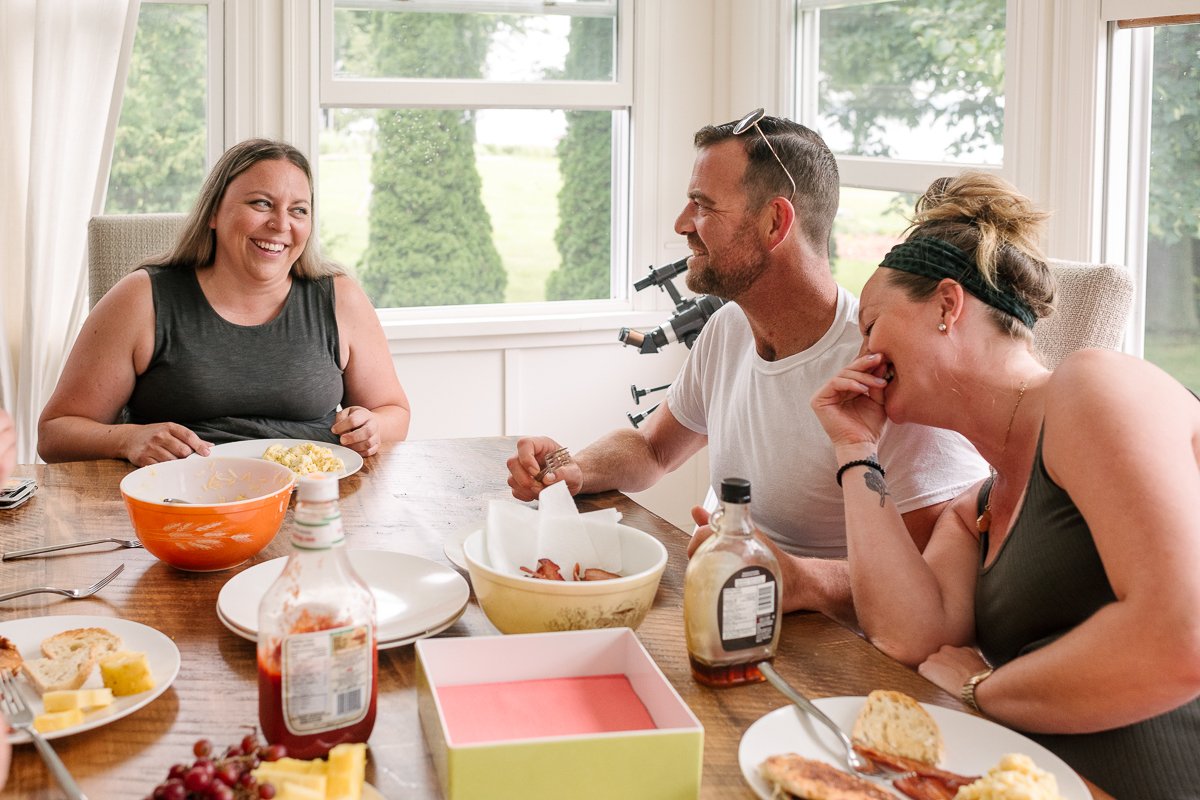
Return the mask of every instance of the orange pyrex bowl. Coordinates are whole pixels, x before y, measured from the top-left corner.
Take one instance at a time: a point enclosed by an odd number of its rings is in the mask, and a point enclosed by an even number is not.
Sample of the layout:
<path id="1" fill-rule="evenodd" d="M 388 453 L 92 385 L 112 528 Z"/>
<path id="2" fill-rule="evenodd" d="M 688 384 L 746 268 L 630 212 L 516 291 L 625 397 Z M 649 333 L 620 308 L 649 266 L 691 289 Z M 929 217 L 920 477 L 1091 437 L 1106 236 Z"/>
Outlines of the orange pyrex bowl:
<path id="1" fill-rule="evenodd" d="M 286 513 L 295 476 L 289 468 L 257 458 L 194 457 L 142 467 L 125 476 L 119 485 L 133 528 L 146 550 L 170 565 L 187 571 L 217 571 L 238 565 L 266 547 L 280 529 Z M 164 502 L 169 497 L 186 503 Z"/>

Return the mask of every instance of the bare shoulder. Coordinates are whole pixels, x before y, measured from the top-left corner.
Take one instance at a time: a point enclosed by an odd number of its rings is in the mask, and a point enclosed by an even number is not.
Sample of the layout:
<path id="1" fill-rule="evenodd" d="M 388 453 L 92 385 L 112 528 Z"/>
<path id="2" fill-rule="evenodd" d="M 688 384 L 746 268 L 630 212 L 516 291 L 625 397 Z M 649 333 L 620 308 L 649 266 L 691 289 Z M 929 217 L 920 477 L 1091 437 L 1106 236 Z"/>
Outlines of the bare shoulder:
<path id="1" fill-rule="evenodd" d="M 154 308 L 150 274 L 145 269 L 137 269 L 120 279 L 97 303 L 88 316 L 85 327 L 103 326 L 110 323 L 119 324 L 122 329 L 137 327 L 131 323 L 140 323 L 154 320 Z"/>
<path id="2" fill-rule="evenodd" d="M 355 304 L 364 304 L 369 307 L 373 307 L 365 292 L 355 279 L 346 273 L 333 276 L 336 301 L 340 306 L 343 302 Z"/>
<path id="3" fill-rule="evenodd" d="M 1069 355 L 1051 375 L 1046 392 L 1046 418 L 1048 426 L 1056 421 L 1101 425 L 1110 420 L 1117 424 L 1127 424 L 1131 415 L 1143 416 L 1160 411 L 1169 413 L 1173 408 L 1185 412 L 1195 400 L 1179 382 L 1151 362 L 1125 354 L 1106 350 L 1087 349 Z"/>
<path id="4" fill-rule="evenodd" d="M 341 329 L 354 328 L 379 328 L 378 316 L 370 299 L 355 279 L 348 275 L 334 275 L 335 311 Z"/>
<path id="5" fill-rule="evenodd" d="M 1070 491 L 1103 470 L 1109 481 L 1123 469 L 1176 458 L 1187 460 L 1194 447 L 1190 443 L 1200 438 L 1200 402 L 1180 383 L 1153 363 L 1123 354 L 1099 350 L 1085 350 L 1071 355 L 1055 370 L 1046 386 L 1042 456 L 1046 468 L 1054 482 Z"/>

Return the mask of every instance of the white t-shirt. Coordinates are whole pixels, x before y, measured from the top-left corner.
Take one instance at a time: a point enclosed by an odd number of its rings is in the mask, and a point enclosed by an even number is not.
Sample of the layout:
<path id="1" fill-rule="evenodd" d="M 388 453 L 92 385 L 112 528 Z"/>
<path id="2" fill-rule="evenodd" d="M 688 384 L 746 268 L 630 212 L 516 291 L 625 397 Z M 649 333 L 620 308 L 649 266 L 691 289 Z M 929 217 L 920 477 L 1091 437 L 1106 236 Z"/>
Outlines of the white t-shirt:
<path id="1" fill-rule="evenodd" d="M 789 553 L 802 556 L 845 557 L 846 551 L 843 498 L 835 479 L 838 466 L 831 443 L 809 405 L 812 394 L 858 355 L 863 340 L 857 327 L 858 301 L 849 291 L 839 287 L 836 317 L 828 332 L 808 350 L 768 363 L 757 354 L 750 325 L 737 303 L 726 303 L 706 324 L 667 396 L 668 408 L 684 427 L 708 437 L 711 485 L 716 489 L 723 478 L 738 477 L 751 481 L 753 522 Z M 912 424 L 894 425 L 888 422 L 879 445 L 879 459 L 885 469 L 888 492 L 902 514 L 951 499 L 987 474 L 987 465 L 968 442 L 957 433 Z"/>

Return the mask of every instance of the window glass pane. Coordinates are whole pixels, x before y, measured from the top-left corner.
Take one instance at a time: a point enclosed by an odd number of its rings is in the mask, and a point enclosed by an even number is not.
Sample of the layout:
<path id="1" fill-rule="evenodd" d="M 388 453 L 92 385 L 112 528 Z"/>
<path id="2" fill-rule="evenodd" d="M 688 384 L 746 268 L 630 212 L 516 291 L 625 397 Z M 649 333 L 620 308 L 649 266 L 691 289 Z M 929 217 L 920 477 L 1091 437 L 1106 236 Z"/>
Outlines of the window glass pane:
<path id="1" fill-rule="evenodd" d="M 838 283 L 857 295 L 887 252 L 900 241 L 902 234 L 909 224 L 906 215 L 911 214 L 917 196 L 911 194 L 842 187 L 838 212 L 834 222 L 831 261 L 834 276 Z"/>
<path id="2" fill-rule="evenodd" d="M 1005 10 L 1005 0 L 890 0 L 819 10 L 819 73 L 818 108 L 820 131 L 835 153 L 928 161 L 1000 164 L 1002 159 Z"/>
<path id="3" fill-rule="evenodd" d="M 454 11 L 446 11 L 445 0 L 406 0 L 389 4 L 371 3 L 369 11 L 361 8 L 364 4 L 346 0 L 334 4 L 334 78 L 480 79 L 510 82 L 536 82 L 560 80 L 615 81 L 616 4 L 602 0 L 528 4 L 534 10 L 514 12 L 522 3 L 453 2 Z"/>
<path id="4" fill-rule="evenodd" d="M 116 138 L 105 208 L 106 213 L 183 212 L 191 208 L 205 175 L 207 139 L 206 112 L 208 102 L 207 79 L 207 7 L 199 5 L 142 3 L 141 8 Z"/>
<path id="5" fill-rule="evenodd" d="M 353 271 L 378 308 L 611 298 L 612 294 L 612 140 L 617 111 L 507 110 L 326 109 L 319 161 L 320 227 L 324 251 Z"/>
<path id="6" fill-rule="evenodd" d="M 1158 28 L 1154 32 L 1151 114 L 1151 139 L 1148 216 L 1145 356 L 1175 376 L 1194 391 L 1200 392 L 1200 187 L 1200 83 L 1200 23 Z"/>

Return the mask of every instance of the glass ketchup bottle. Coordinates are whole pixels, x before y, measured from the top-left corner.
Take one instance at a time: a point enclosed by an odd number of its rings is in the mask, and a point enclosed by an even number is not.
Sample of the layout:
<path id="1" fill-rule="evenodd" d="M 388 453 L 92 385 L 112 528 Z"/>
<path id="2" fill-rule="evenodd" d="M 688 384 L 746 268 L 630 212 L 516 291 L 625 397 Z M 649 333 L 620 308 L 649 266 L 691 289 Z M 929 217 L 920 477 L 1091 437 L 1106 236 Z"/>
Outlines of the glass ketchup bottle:
<path id="1" fill-rule="evenodd" d="M 367 741 L 375 723 L 378 674 L 376 609 L 373 595 L 354 570 L 347 555 L 338 504 L 338 482 L 335 476 L 318 473 L 300 477 L 291 538 L 292 549 L 281 574 L 264 595 L 258 611 L 257 661 L 259 680 L 259 719 L 264 736 L 270 744 L 284 744 L 290 757 L 305 759 L 324 757 L 335 744 Z"/>

